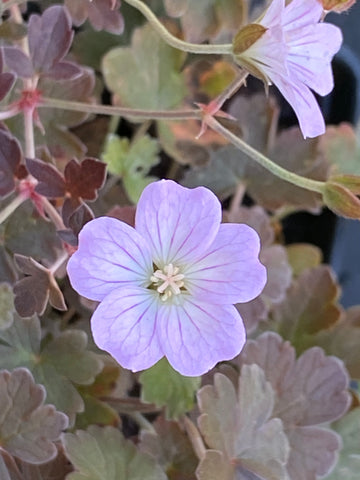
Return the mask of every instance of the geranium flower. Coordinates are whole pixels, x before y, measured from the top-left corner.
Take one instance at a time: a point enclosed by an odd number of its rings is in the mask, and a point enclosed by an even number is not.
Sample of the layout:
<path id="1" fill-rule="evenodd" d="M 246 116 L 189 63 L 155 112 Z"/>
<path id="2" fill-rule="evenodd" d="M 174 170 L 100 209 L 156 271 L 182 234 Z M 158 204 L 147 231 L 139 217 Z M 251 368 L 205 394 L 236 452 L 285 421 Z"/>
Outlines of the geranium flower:
<path id="1" fill-rule="evenodd" d="M 231 359 L 241 351 L 245 341 L 245 332 L 242 320 L 233 304 L 248 301 L 260 294 L 266 282 L 265 268 L 258 260 L 260 242 L 256 231 L 243 224 L 221 224 L 221 206 L 214 194 L 206 188 L 187 189 L 171 181 L 164 180 L 150 184 L 145 188 L 138 203 L 134 228 L 114 218 L 101 217 L 86 223 L 79 236 L 79 248 L 68 262 L 68 273 L 72 285 L 82 296 L 101 302 L 92 316 L 91 327 L 96 344 L 111 354 L 123 367 L 136 371 L 148 369 L 165 355 L 173 367 L 183 375 L 196 376 L 205 373 L 219 361 Z"/>
<path id="2" fill-rule="evenodd" d="M 325 124 L 321 111 L 313 94 L 310 89 L 323 96 L 331 92 L 333 88 L 333 77 L 330 63 L 333 57 L 339 51 L 342 41 L 342 35 L 340 29 L 333 25 L 325 23 L 319 23 L 323 13 L 322 4 L 317 0 L 292 0 L 285 8 L 285 0 L 273 0 L 265 14 L 258 24 L 252 24 L 239 31 L 234 42 L 234 52 L 236 60 L 262 79 L 268 84 L 274 83 L 293 108 L 297 116 L 304 137 L 315 137 L 325 132 Z M 251 42 L 251 37 L 255 40 L 247 49 L 247 44 Z"/>

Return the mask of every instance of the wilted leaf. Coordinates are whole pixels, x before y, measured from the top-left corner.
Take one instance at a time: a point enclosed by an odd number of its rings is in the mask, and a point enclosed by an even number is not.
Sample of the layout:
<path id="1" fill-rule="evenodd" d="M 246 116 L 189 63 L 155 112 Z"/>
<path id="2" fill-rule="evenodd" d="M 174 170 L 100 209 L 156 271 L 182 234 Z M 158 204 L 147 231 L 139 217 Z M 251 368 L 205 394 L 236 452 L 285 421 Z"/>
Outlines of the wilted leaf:
<path id="1" fill-rule="evenodd" d="M 185 91 L 184 80 L 180 70 L 183 60 L 183 53 L 168 46 L 149 24 L 137 29 L 133 34 L 131 47 L 120 47 L 112 50 L 104 57 L 102 69 L 106 83 L 111 92 L 115 93 L 120 100 L 121 104 L 134 108 L 151 109 L 168 109 L 176 106 L 182 101 Z"/>
<path id="2" fill-rule="evenodd" d="M 178 479 L 185 480 L 195 480 L 195 470 L 198 462 L 188 437 L 180 427 L 178 423 L 167 421 L 160 415 L 153 424 L 156 434 L 145 430 L 141 431 L 141 440 L 139 446 L 141 451 L 150 455 L 160 464 L 168 476 L 169 480 L 174 480 Z"/>
<path id="3" fill-rule="evenodd" d="M 140 381 L 142 385 L 142 400 L 150 403 L 154 403 L 158 406 L 166 406 L 167 417 L 176 418 L 193 408 L 195 393 L 200 385 L 200 377 L 185 377 L 181 375 L 173 369 L 164 357 L 157 364 L 140 374 Z"/>
<path id="4" fill-rule="evenodd" d="M 101 428 L 94 426 L 90 426 L 87 431 L 78 431 L 74 434 L 63 434 L 63 442 L 66 454 L 75 467 L 76 472 L 70 473 L 65 480 L 119 480 L 123 478 L 127 480 L 166 480 L 166 475 L 150 456 L 140 452 L 132 442 L 125 440 L 120 431 L 112 427 Z"/>
<path id="5" fill-rule="evenodd" d="M 265 333 L 255 341 L 248 341 L 240 357 L 240 364 L 257 364 L 265 373 L 265 377 L 271 384 L 276 394 L 272 416 L 281 418 L 290 443 L 291 450 L 287 467 L 291 478 L 296 480 L 305 478 L 311 480 L 315 480 L 318 475 L 324 475 L 330 471 L 336 459 L 336 454 L 340 444 L 337 435 L 330 431 L 316 426 L 341 417 L 349 406 L 350 399 L 347 389 L 349 380 L 347 373 L 340 360 L 335 357 L 326 357 L 321 349 L 317 347 L 305 351 L 297 361 L 294 348 L 275 333 Z"/>
<path id="6" fill-rule="evenodd" d="M 147 176 L 150 169 L 159 162 L 159 144 L 156 140 L 147 135 L 138 138 L 131 142 L 126 138 L 121 138 L 116 135 L 110 135 L 107 139 L 102 157 L 108 166 L 109 172 L 122 178 L 123 183 L 130 200 L 136 204 L 144 188 L 157 178 Z"/>
<path id="7" fill-rule="evenodd" d="M 0 286 L 0 330 L 6 329 L 12 324 L 14 317 L 15 310 L 14 303 L 14 297 L 12 289 L 10 285 L 6 283 L 1 283 Z"/>
<path id="8" fill-rule="evenodd" d="M 25 317 L 30 317 L 36 313 L 42 315 L 44 312 L 48 302 L 55 308 L 59 310 L 65 310 L 67 309 L 63 295 L 56 281 L 52 272 L 31 258 L 15 254 L 15 262 L 20 271 L 27 276 L 17 281 L 14 286 L 14 291 L 15 297 L 14 301 L 16 309 L 20 316 Z"/>
<path id="9" fill-rule="evenodd" d="M 360 408 L 358 407 L 350 412 L 340 420 L 333 424 L 332 427 L 342 438 L 342 447 L 337 465 L 331 474 L 325 478 L 327 480 L 337 480 L 341 479 L 352 480 L 358 480 L 360 468 L 360 451 L 359 447 L 360 443 Z"/>
<path id="10" fill-rule="evenodd" d="M 84 331 L 70 329 L 60 333 L 58 337 L 48 341 L 42 348 L 41 343 L 41 334 L 39 318 L 35 317 L 25 320 L 16 316 L 12 325 L 6 330 L 0 331 L 0 367 L 11 369 L 21 366 L 29 368 L 37 382 L 45 386 L 47 394 L 47 402 L 54 404 L 60 410 L 71 416 L 83 410 L 83 400 L 73 384 L 91 384 L 102 367 L 100 359 L 93 353 L 86 350 L 87 337 Z"/>
<path id="11" fill-rule="evenodd" d="M 207 385 L 198 392 L 199 407 L 202 414 L 198 421 L 200 430 L 210 448 L 221 451 L 227 459 L 227 464 L 223 462 L 225 478 L 233 479 L 238 478 L 263 478 L 267 480 L 279 480 L 288 478 L 285 466 L 288 458 L 289 450 L 288 441 L 283 431 L 281 419 L 271 418 L 274 404 L 274 392 L 269 382 L 265 379 L 264 372 L 256 365 L 242 367 L 239 383 L 238 396 L 231 381 L 222 374 L 216 374 L 214 380 L 214 386 Z M 213 462 L 213 458 L 205 457 L 199 464 L 199 470 L 210 470 L 206 466 L 206 462 Z M 231 477 L 229 473 L 229 464 L 233 472 Z"/>
<path id="12" fill-rule="evenodd" d="M 290 340 L 298 350 L 302 351 L 311 340 L 311 336 L 315 334 L 321 330 L 329 328 L 333 325 L 340 319 L 342 312 L 340 305 L 338 304 L 339 292 L 339 287 L 332 272 L 328 266 L 321 266 L 306 270 L 296 278 L 287 293 L 285 300 L 280 304 L 274 306 L 272 314 L 275 329 L 281 334 L 283 338 Z"/>
<path id="13" fill-rule="evenodd" d="M 15 187 L 15 174 L 22 158 L 22 154 L 19 143 L 11 134 L 0 128 L 0 197 L 5 197 L 13 191 Z"/>
<path id="14" fill-rule="evenodd" d="M 24 368 L 14 370 L 11 374 L 7 370 L 0 372 L 0 409 L 2 413 L 0 423 L 1 446 L 11 454 L 27 462 L 35 464 L 46 463 L 56 456 L 57 451 L 53 441 L 58 439 L 62 430 L 68 426 L 68 420 L 65 414 L 56 411 L 53 405 L 44 405 L 46 394 L 45 389 L 40 385 L 36 385 L 30 372 Z"/>

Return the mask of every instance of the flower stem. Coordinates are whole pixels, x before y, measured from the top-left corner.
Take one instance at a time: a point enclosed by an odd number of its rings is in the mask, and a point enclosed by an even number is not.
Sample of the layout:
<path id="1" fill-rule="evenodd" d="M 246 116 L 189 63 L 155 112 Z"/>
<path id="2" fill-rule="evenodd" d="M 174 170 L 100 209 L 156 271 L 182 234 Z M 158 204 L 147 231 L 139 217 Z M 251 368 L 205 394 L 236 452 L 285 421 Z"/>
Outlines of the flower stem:
<path id="1" fill-rule="evenodd" d="M 1 211 L 0 212 L 0 225 L 27 199 L 26 196 L 20 194 L 13 198 L 13 200 Z"/>
<path id="2" fill-rule="evenodd" d="M 63 222 L 62 218 L 56 209 L 50 202 L 47 198 L 43 197 L 42 198 L 42 205 L 46 213 L 55 226 L 57 230 L 61 230 L 66 229 L 66 228 Z"/>
<path id="3" fill-rule="evenodd" d="M 228 140 L 248 156 L 276 176 L 286 181 L 302 188 L 322 194 L 324 191 L 324 182 L 306 178 L 289 171 L 274 162 L 239 138 L 218 122 L 217 120 L 210 116 L 206 116 L 205 121 L 208 126 Z"/>
<path id="4" fill-rule="evenodd" d="M 196 109 L 166 111 L 154 110 L 144 110 L 127 108 L 112 106 L 85 103 L 81 102 L 70 101 L 46 97 L 42 97 L 38 106 L 39 107 L 55 108 L 59 109 L 76 111 L 80 112 L 109 115 L 112 116 L 117 115 L 145 119 L 159 119 L 176 120 L 197 119 L 201 119 L 201 112 Z"/>
<path id="5" fill-rule="evenodd" d="M 166 43 L 175 48 L 186 52 L 198 54 L 232 54 L 233 46 L 232 44 L 195 44 L 186 42 L 172 35 L 162 24 L 151 10 L 140 0 L 124 0 L 130 5 L 137 9 L 143 14 Z"/>
<path id="6" fill-rule="evenodd" d="M 219 94 L 212 102 L 216 104 L 219 110 L 226 101 L 234 95 L 245 82 L 249 72 L 244 70 L 240 70 L 240 71 L 232 82 L 226 87 L 224 91 Z"/>
<path id="7" fill-rule="evenodd" d="M 68 259 L 69 255 L 67 251 L 64 251 L 57 259 L 53 265 L 49 268 L 49 271 L 55 276 L 56 273 L 58 269 L 62 266 L 64 262 Z"/>
<path id="8" fill-rule="evenodd" d="M 20 113 L 21 109 L 17 106 L 15 106 L 7 110 L 5 110 L 0 112 L 0 121 L 7 120 L 5 119 L 11 118 L 15 116 Z"/>
<path id="9" fill-rule="evenodd" d="M 27 108 L 23 110 L 24 119 L 24 123 L 25 145 L 25 154 L 27 158 L 35 158 L 35 145 L 34 136 L 33 113 L 33 108 Z"/>

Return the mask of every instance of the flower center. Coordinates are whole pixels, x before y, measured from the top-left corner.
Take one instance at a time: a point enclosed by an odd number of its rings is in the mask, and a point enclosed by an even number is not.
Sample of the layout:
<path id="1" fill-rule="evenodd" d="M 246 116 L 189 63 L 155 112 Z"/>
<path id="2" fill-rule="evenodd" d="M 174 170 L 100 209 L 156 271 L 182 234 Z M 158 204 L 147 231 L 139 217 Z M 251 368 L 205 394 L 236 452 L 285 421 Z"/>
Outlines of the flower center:
<path id="1" fill-rule="evenodd" d="M 162 301 L 165 301 L 174 295 L 179 295 L 181 292 L 181 288 L 185 286 L 183 280 L 185 277 L 183 274 L 179 273 L 179 267 L 174 267 L 171 263 L 167 265 L 162 269 L 163 270 L 159 269 L 154 272 L 150 279 L 157 291 L 160 295 Z"/>

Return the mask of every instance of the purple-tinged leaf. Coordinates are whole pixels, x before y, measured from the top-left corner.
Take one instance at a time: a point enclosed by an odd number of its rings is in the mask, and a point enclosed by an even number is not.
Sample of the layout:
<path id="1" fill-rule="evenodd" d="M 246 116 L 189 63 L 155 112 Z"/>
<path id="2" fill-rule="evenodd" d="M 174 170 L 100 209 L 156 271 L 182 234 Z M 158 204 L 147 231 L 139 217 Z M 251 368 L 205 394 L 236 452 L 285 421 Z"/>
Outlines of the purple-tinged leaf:
<path id="1" fill-rule="evenodd" d="M 36 313 L 40 315 L 44 313 L 48 300 L 54 308 L 61 310 L 67 309 L 63 296 L 51 271 L 47 269 L 31 258 L 16 254 L 14 258 L 17 266 L 27 277 L 23 278 L 16 282 L 14 287 L 15 301 L 14 299 L 15 307 L 19 315 L 23 317 L 30 317 Z"/>
<path id="2" fill-rule="evenodd" d="M 22 155 L 21 149 L 19 143 L 11 134 L 4 130 L 0 129 L 0 197 L 5 197 L 13 191 L 15 187 L 15 182 L 14 178 L 18 167 L 20 163 Z"/>
<path id="3" fill-rule="evenodd" d="M 92 201 L 97 198 L 97 190 L 103 186 L 106 176 L 106 164 L 95 159 L 87 158 L 80 163 L 74 159 L 67 164 L 65 168 L 64 174 L 66 185 L 66 189 L 70 194 L 73 199 L 82 199 Z"/>
<path id="4" fill-rule="evenodd" d="M 8 47 L 3 47 L 4 61 L 8 68 L 19 76 L 23 78 L 28 78 L 32 76 L 34 72 L 31 62 L 29 58 L 20 48 L 7 46 Z"/>
<path id="5" fill-rule="evenodd" d="M 122 34 L 124 27 L 124 20 L 121 14 L 118 10 L 120 2 L 116 0 L 94 0 L 90 2 L 87 0 L 78 0 L 75 2 L 72 0 L 65 0 L 65 4 L 69 11 L 73 19 L 74 24 L 78 26 L 84 23 L 84 21 L 88 18 L 95 30 L 105 30 L 111 33 L 118 34 Z"/>
<path id="6" fill-rule="evenodd" d="M 15 75 L 11 73 L 1 73 L 0 76 L 0 102 L 4 98 L 11 89 L 15 81 Z"/>
<path id="7" fill-rule="evenodd" d="M 231 381 L 222 374 L 216 374 L 214 378 L 214 386 L 207 385 L 198 392 L 198 398 L 201 415 L 198 420 L 200 430 L 210 448 L 223 453 L 224 457 L 223 466 L 224 476 L 219 474 L 219 478 L 228 478 L 232 480 L 236 478 L 259 478 L 284 480 L 288 479 L 286 468 L 289 452 L 289 446 L 280 418 L 271 418 L 275 399 L 274 391 L 260 367 L 256 365 L 247 365 L 242 368 L 237 393 Z M 205 466 L 210 460 L 205 457 L 200 462 L 198 471 L 209 471 Z M 208 477 L 202 476 L 201 480 Z"/>
<path id="8" fill-rule="evenodd" d="M 26 159 L 26 165 L 30 174 L 40 182 L 35 186 L 35 191 L 41 195 L 51 198 L 63 197 L 65 194 L 65 182 L 62 176 L 58 171 L 55 166 L 41 160 L 35 159 Z"/>
<path id="9" fill-rule="evenodd" d="M 65 201 L 62 211 L 62 215 L 65 227 L 68 227 L 68 230 L 62 230 L 57 232 L 63 240 L 67 243 L 72 246 L 78 246 L 78 235 L 83 226 L 88 222 L 93 219 L 94 219 L 94 215 L 91 209 L 87 205 L 83 203 L 78 207 L 74 211 L 74 207 L 71 203 L 71 201 Z"/>
<path id="10" fill-rule="evenodd" d="M 52 78 L 55 80 L 70 80 L 81 75 L 82 71 L 81 67 L 77 66 L 75 63 L 67 61 L 62 61 L 55 64 L 46 74 L 47 76 Z"/>
<path id="11" fill-rule="evenodd" d="M 16 460 L 16 464 L 7 465 L 8 470 L 10 473 L 10 480 L 64 480 L 69 473 L 73 471 L 72 466 L 66 457 L 60 445 L 57 445 L 58 453 L 55 459 L 45 464 L 38 465 L 34 465 Z M 0 472 L 0 476 L 1 480 L 7 480 L 1 476 L 1 469 Z"/>
<path id="12" fill-rule="evenodd" d="M 45 388 L 41 385 L 36 385 L 30 372 L 24 368 L 19 368 L 10 373 L 6 370 L 0 371 L 0 409 L 2 413 L 0 421 L 0 433 L 2 449 L 28 463 L 39 464 L 45 463 L 53 459 L 58 452 L 53 442 L 59 438 L 60 434 L 68 425 L 68 419 L 66 415 L 57 411 L 53 405 L 44 405 L 46 394 Z"/>
<path id="13" fill-rule="evenodd" d="M 66 9 L 58 5 L 46 9 L 41 16 L 37 15 L 31 15 L 28 26 L 28 34 L 30 55 L 35 72 L 46 72 L 52 69 L 55 64 L 64 58 L 68 51 L 72 42 L 73 34 L 70 17 Z"/>
<path id="14" fill-rule="evenodd" d="M 316 480 L 317 476 L 324 475 L 330 471 L 334 464 L 340 444 L 335 432 L 316 426 L 339 418 L 344 414 L 350 404 L 350 397 L 348 391 L 349 377 L 341 361 L 335 357 L 326 357 L 322 349 L 316 347 L 306 350 L 296 361 L 295 350 L 288 342 L 284 342 L 280 336 L 274 333 L 265 333 L 253 341 L 249 340 L 240 356 L 240 365 L 251 365 L 255 364 L 262 368 L 265 373 L 266 380 L 270 382 L 275 392 L 275 398 L 272 416 L 281 419 L 291 447 L 289 459 L 287 466 L 290 477 L 295 480 L 302 479 Z"/>

